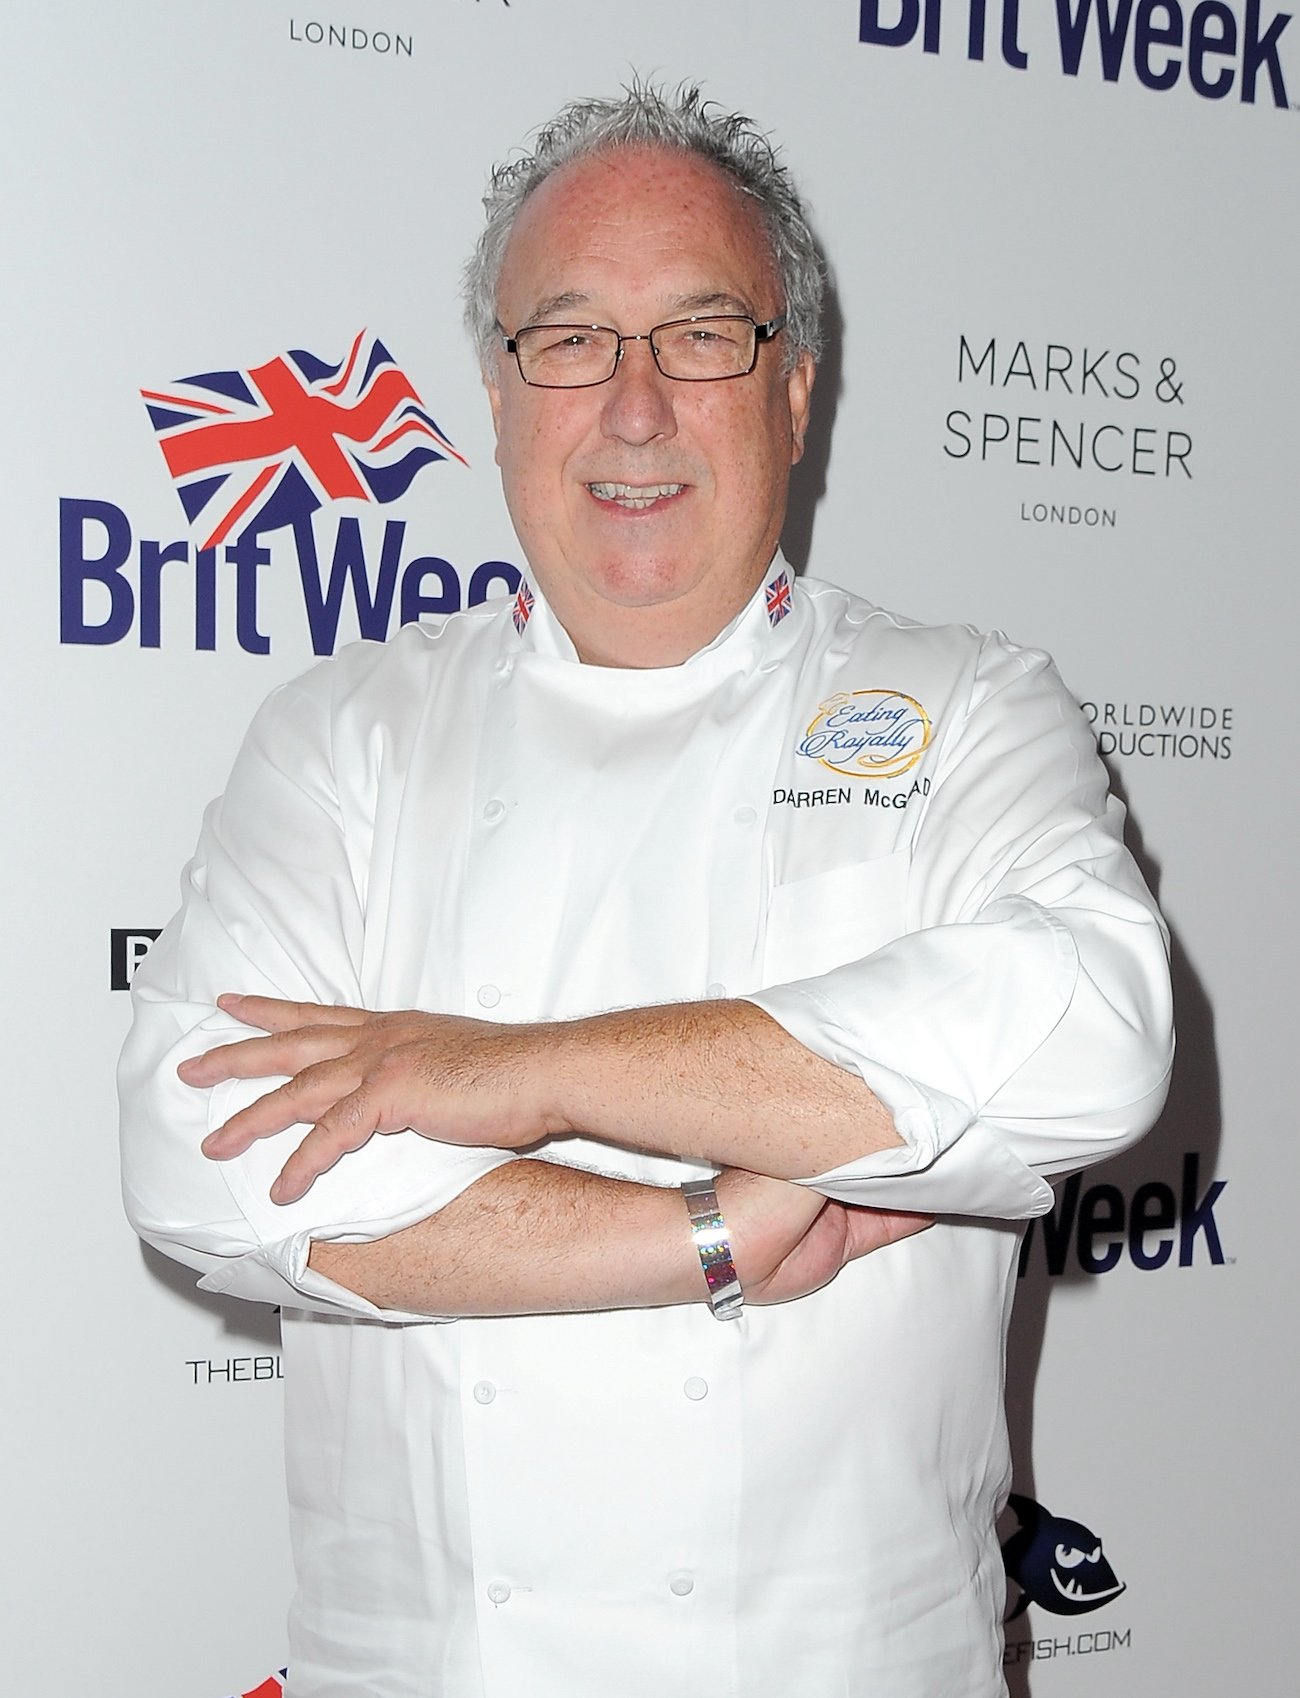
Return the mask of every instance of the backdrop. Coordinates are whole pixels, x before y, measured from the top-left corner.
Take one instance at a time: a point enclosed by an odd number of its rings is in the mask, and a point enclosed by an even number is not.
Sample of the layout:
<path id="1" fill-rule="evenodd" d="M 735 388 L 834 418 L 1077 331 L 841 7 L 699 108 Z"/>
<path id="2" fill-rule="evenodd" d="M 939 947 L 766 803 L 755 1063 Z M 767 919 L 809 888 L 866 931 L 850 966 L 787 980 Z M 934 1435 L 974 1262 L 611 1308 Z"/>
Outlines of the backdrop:
<path id="1" fill-rule="evenodd" d="M 1297 144 L 1300 27 L 1266 0 L 420 0 L 337 0 L 320 10 L 269 0 L 31 0 L 6 12 L 0 75 L 9 386 L 4 433 L 10 870 L 7 1248 L 5 1691 L 120 1698 L 214 1698 L 279 1692 L 288 1575 L 279 1448 L 280 1367 L 274 1314 L 196 1296 L 187 1275 L 138 1247 L 119 1211 L 112 1076 L 133 969 L 175 904 L 178 872 L 257 701 L 321 652 L 509 587 L 520 560 L 497 487 L 489 418 L 456 299 L 489 165 L 564 101 L 642 73 L 693 79 L 772 129 L 809 197 L 833 275 L 830 347 L 786 543 L 796 563 L 915 617 L 997 627 L 1056 653 L 1132 811 L 1132 837 L 1175 932 L 1182 1050 L 1172 1100 L 1156 1132 L 1122 1162 L 1061 1186 L 1055 1213 L 1030 1229 L 1010 1367 L 1017 1460 L 1007 1660 L 1016 1694 L 1293 1694 L 1296 1363 L 1290 1230 L 1300 1173 L 1291 1102 L 1295 719 L 1284 703 L 1295 611 Z M 167 446 L 169 424 L 200 418 L 248 420 L 236 460 Z M 365 407 L 374 431 L 350 471 L 307 396 Z M 389 396 L 414 389 L 438 432 L 394 437 Z M 252 372 L 277 395 L 269 416 L 250 404 Z"/>

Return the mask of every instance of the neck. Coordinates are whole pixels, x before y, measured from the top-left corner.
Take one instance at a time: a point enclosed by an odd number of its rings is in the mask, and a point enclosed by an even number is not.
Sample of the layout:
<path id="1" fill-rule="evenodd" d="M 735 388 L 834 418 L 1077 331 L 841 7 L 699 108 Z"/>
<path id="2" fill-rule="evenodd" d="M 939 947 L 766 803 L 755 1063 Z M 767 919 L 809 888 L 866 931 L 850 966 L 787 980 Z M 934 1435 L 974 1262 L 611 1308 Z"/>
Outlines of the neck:
<path id="1" fill-rule="evenodd" d="M 766 565 L 750 582 L 737 585 L 731 595 L 712 595 L 706 599 L 690 596 L 639 605 L 624 605 L 599 599 L 552 593 L 543 579 L 540 584 L 552 612 L 563 627 L 583 664 L 622 669 L 658 669 L 679 666 L 710 644 L 742 611 L 771 567 Z"/>

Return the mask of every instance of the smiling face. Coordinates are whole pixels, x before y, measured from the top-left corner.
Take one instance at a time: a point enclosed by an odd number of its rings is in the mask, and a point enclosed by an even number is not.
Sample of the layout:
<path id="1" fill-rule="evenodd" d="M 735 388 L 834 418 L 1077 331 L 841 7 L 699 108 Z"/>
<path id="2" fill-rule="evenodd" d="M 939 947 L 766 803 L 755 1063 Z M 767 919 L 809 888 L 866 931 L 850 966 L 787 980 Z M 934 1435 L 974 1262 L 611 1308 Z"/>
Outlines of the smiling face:
<path id="1" fill-rule="evenodd" d="M 646 342 L 627 343 L 616 375 L 605 384 L 573 391 L 526 386 L 511 355 L 502 353 L 487 374 L 506 502 L 532 572 L 584 661 L 633 667 L 675 665 L 706 644 L 732 619 L 762 581 L 780 538 L 790 467 L 801 455 L 814 367 L 805 355 L 785 374 L 782 331 L 746 377 L 697 384 L 662 377 Z M 693 155 L 647 148 L 623 149 L 576 162 L 549 177 L 524 204 L 509 239 L 498 289 L 497 318 L 509 333 L 538 322 L 604 324 L 630 336 L 693 313 L 744 313 L 763 323 L 785 305 L 760 214 L 720 170 Z"/>

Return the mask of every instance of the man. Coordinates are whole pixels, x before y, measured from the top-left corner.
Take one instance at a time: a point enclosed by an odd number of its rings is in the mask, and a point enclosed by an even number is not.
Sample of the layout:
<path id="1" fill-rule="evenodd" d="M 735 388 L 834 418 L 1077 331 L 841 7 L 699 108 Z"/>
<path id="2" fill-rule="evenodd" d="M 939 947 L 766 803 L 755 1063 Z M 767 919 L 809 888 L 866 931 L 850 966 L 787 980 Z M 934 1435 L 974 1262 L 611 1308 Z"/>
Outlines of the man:
<path id="1" fill-rule="evenodd" d="M 562 1698 L 716 1693 L 735 1698 L 988 1698 L 999 1692 L 1001 1568 L 993 1522 L 1009 1484 L 1000 1369 L 1020 1221 L 1050 1205 L 1044 1178 L 1123 1147 L 1159 1112 L 1170 1049 L 1164 940 L 1085 726 L 1043 655 L 957 627 L 923 630 L 820 583 L 797 583 L 777 552 L 790 466 L 800 457 L 813 384 L 820 278 L 802 208 L 768 146 L 745 122 L 638 87 L 616 102 L 579 102 L 540 134 L 536 155 L 497 174 L 469 286 L 506 494 L 530 573 L 517 598 L 346 652 L 274 695 L 258 717 L 186 876 L 184 906 L 136 978 L 137 1022 L 123 1061 L 125 1194 L 140 1232 L 204 1272 L 203 1287 L 284 1305 L 289 1484 L 299 1584 L 291 1624 L 293 1698 Z"/>

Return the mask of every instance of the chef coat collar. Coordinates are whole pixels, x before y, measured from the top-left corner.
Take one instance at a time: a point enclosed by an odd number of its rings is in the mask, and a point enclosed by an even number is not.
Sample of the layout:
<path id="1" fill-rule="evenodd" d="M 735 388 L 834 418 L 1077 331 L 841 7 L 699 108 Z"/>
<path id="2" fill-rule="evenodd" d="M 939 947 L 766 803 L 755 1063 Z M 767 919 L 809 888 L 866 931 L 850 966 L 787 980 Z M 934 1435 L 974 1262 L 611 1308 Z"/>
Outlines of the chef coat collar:
<path id="1" fill-rule="evenodd" d="M 778 550 L 762 584 L 733 620 L 713 639 L 678 666 L 661 668 L 591 668 L 601 673 L 655 673 L 680 674 L 692 668 L 715 670 L 720 659 L 725 670 L 775 662 L 793 646 L 808 613 L 795 574 Z M 522 579 L 512 605 L 512 617 L 522 652 L 582 665 L 572 640 L 533 581 Z"/>

